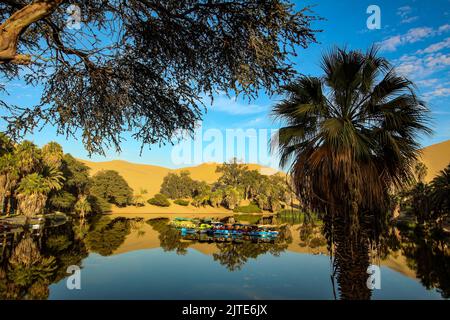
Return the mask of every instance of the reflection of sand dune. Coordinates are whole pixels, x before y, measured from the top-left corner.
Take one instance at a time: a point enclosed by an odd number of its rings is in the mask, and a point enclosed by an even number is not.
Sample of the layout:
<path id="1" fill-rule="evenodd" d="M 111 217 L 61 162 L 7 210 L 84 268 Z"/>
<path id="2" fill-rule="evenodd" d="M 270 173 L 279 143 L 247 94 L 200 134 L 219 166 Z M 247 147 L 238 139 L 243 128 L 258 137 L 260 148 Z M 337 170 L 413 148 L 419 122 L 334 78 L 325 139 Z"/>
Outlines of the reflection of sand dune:
<path id="1" fill-rule="evenodd" d="M 126 238 L 123 244 L 116 250 L 115 250 L 113 254 L 120 254 L 133 251 L 147 249 L 151 249 L 158 248 L 160 245 L 159 234 L 153 230 L 151 226 L 143 222 L 139 229 L 133 230 L 130 233 Z"/>
<path id="2" fill-rule="evenodd" d="M 113 254 L 115 255 L 133 251 L 149 249 L 155 249 L 160 247 L 159 233 L 152 228 L 149 224 L 145 223 L 137 230 L 132 230 L 123 243 Z M 301 241 L 298 226 L 291 226 L 292 243 L 288 245 L 287 251 L 302 254 L 320 254 L 329 255 L 326 246 L 321 246 L 314 248 L 300 245 Z M 389 268 L 411 278 L 416 278 L 415 271 L 408 267 L 406 258 L 398 252 L 390 255 L 385 260 L 381 261 L 381 265 Z M 215 253 L 219 253 L 219 249 L 215 243 L 193 243 L 188 247 L 206 255 L 212 255 Z"/>

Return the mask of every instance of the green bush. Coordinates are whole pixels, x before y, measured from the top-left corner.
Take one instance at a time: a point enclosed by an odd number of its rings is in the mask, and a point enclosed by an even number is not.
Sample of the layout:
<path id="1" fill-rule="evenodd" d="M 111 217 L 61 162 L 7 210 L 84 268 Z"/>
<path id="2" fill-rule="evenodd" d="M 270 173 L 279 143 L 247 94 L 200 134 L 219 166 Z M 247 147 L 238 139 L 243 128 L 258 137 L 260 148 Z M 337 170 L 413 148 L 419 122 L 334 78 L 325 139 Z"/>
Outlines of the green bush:
<path id="1" fill-rule="evenodd" d="M 175 204 L 183 206 L 188 206 L 190 202 L 186 200 L 180 199 L 178 199 L 174 201 Z"/>
<path id="2" fill-rule="evenodd" d="M 152 205 L 163 207 L 169 207 L 170 205 L 170 203 L 166 196 L 162 194 L 156 194 L 154 197 L 148 200 L 148 203 Z"/>
<path id="3" fill-rule="evenodd" d="M 252 203 L 246 206 L 240 206 L 236 207 L 233 211 L 235 212 L 246 213 L 260 213 L 263 211 L 255 204 Z"/>

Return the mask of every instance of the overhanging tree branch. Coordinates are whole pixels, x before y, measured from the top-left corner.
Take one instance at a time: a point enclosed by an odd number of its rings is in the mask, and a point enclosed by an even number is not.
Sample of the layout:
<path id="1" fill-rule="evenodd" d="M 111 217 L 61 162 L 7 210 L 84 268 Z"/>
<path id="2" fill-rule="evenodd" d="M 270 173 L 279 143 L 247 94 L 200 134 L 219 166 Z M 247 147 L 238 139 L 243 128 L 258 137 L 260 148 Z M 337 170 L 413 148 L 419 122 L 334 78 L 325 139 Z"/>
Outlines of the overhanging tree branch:
<path id="1" fill-rule="evenodd" d="M 27 64 L 31 63 L 31 56 L 24 54 L 18 54 L 17 49 L 20 36 L 31 24 L 44 18 L 51 14 L 64 0 L 43 0 L 41 1 L 35 1 L 17 11 L 0 26 L 0 63 L 6 63 L 6 62 L 18 64 Z"/>

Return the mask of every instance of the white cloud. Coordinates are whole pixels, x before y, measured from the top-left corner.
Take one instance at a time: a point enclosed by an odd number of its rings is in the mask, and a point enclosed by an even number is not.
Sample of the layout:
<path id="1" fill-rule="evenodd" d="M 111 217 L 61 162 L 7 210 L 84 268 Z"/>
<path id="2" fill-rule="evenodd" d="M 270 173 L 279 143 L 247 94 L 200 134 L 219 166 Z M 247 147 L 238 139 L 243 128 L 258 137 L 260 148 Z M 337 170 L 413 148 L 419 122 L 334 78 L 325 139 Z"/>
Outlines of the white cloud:
<path id="1" fill-rule="evenodd" d="M 217 97 L 215 97 L 212 105 L 211 110 L 214 111 L 222 112 L 234 115 L 256 114 L 261 113 L 268 110 L 269 107 L 256 104 L 248 104 L 238 101 L 236 97 L 228 97 L 225 95 L 220 95 Z"/>
<path id="2" fill-rule="evenodd" d="M 397 15 L 401 17 L 401 22 L 399 23 L 403 24 L 410 23 L 417 20 L 420 17 L 416 16 L 410 16 L 413 10 L 410 6 L 402 6 L 397 9 Z"/>
<path id="3" fill-rule="evenodd" d="M 423 27 L 413 28 L 409 30 L 404 34 L 391 36 L 379 43 L 381 50 L 386 51 L 396 51 L 398 47 L 403 45 L 415 43 L 423 40 L 427 38 L 442 34 L 446 32 L 450 31 L 450 25 L 446 24 L 435 29 L 428 27 Z"/>
<path id="4" fill-rule="evenodd" d="M 411 23 L 419 19 L 419 17 L 417 16 L 411 16 L 413 17 L 409 17 L 401 20 L 401 23 L 404 24 Z"/>
<path id="5" fill-rule="evenodd" d="M 440 51 L 446 48 L 450 48 L 450 37 L 447 38 L 440 42 L 433 44 L 422 50 L 417 51 L 417 53 L 422 54 L 427 53 L 431 53 L 435 52 Z"/>
<path id="6" fill-rule="evenodd" d="M 450 29 L 450 24 L 444 24 L 446 25 L 441 25 L 443 26 L 439 27 L 438 31 L 439 33 L 443 33 L 449 31 Z"/>
<path id="7" fill-rule="evenodd" d="M 439 79 L 435 78 L 432 78 L 430 79 L 419 80 L 414 83 L 419 86 L 428 87 L 435 85 L 437 82 L 438 84 Z"/>
<path id="8" fill-rule="evenodd" d="M 441 97 L 446 97 L 450 96 L 450 87 L 446 86 L 447 87 L 442 86 L 435 89 L 426 93 L 425 92 L 425 97 L 432 99 L 432 98 Z"/>
<path id="9" fill-rule="evenodd" d="M 407 17 L 412 11 L 412 8 L 409 6 L 402 6 L 397 9 L 397 15 L 398 15 L 403 18 Z"/>
<path id="10" fill-rule="evenodd" d="M 395 62 L 397 66 L 396 68 L 397 72 L 408 77 L 418 79 L 416 78 L 422 79 L 434 73 L 445 69 L 450 66 L 450 54 L 437 53 L 434 53 L 423 56 L 411 55 L 405 55 Z"/>

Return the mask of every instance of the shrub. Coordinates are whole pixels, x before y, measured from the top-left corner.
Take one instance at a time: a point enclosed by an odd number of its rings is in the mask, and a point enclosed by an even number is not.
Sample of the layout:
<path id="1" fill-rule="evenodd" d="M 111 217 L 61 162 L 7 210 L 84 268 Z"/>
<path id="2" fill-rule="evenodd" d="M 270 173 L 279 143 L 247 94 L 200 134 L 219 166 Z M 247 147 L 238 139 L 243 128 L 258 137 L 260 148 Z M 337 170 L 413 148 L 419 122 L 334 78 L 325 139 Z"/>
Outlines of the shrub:
<path id="1" fill-rule="evenodd" d="M 178 199 L 174 201 L 175 204 L 183 206 L 188 206 L 190 202 L 186 200 L 180 199 Z"/>
<path id="2" fill-rule="evenodd" d="M 256 204 L 252 203 L 246 206 L 240 206 L 236 207 L 233 211 L 235 212 L 246 213 L 261 213 L 262 211 Z"/>
<path id="3" fill-rule="evenodd" d="M 162 207 L 166 207 L 170 206 L 170 203 L 166 196 L 162 194 L 156 194 L 153 198 L 149 199 L 148 202 L 149 204 Z"/>

